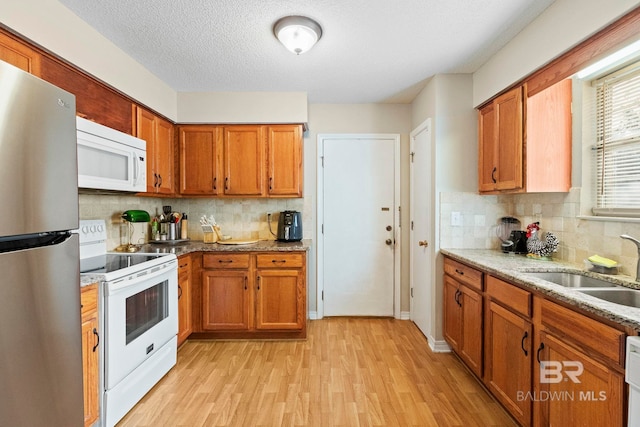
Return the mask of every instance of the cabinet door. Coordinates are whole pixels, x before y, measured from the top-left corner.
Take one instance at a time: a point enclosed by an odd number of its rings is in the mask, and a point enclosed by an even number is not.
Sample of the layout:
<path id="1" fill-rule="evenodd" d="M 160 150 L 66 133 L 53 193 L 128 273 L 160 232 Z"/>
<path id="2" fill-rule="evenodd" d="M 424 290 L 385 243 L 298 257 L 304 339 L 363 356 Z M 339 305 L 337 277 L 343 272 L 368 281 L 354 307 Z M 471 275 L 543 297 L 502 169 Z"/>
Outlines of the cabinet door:
<path id="1" fill-rule="evenodd" d="M 264 196 L 264 167 L 265 145 L 262 126 L 244 126 L 224 127 L 224 194 L 239 196 Z"/>
<path id="2" fill-rule="evenodd" d="M 97 305 L 98 297 L 98 290 L 97 285 L 91 285 L 82 288 L 81 294 L 82 326 L 82 342 L 83 376 L 84 416 L 84 427 L 92 426 L 98 419 L 99 415 L 99 341 L 98 309 Z"/>
<path id="3" fill-rule="evenodd" d="M 625 410 L 623 406 L 625 385 L 623 375 L 596 361 L 586 354 L 572 347 L 549 333 L 542 332 L 538 358 L 539 362 L 535 364 L 539 389 L 539 397 L 548 396 L 552 398 L 538 399 L 541 407 L 539 420 L 536 424 L 542 426 L 623 426 Z M 544 377 L 540 368 L 541 362 L 544 369 Z"/>
<path id="4" fill-rule="evenodd" d="M 173 124 L 157 116 L 154 121 L 155 123 L 155 141 L 154 146 L 155 156 L 154 160 L 155 164 L 155 169 L 160 178 L 157 188 L 157 192 L 161 194 L 174 194 L 174 128 Z"/>
<path id="5" fill-rule="evenodd" d="M 268 126 L 268 143 L 267 150 L 268 160 L 267 164 L 268 176 L 268 195 L 274 197 L 282 196 L 293 197 L 302 197 L 302 125 L 280 125 L 280 126 Z"/>
<path id="6" fill-rule="evenodd" d="M 461 341 L 461 304 L 459 299 L 460 295 L 459 286 L 457 282 L 446 274 L 444 277 L 444 318 L 443 333 L 444 337 L 454 351 L 458 351 Z"/>
<path id="7" fill-rule="evenodd" d="M 191 260 L 189 255 L 179 257 L 178 280 L 178 345 L 180 345 L 186 340 L 193 330 L 191 314 L 192 310 L 191 293 L 191 279 L 192 275 L 191 268 Z"/>
<path id="8" fill-rule="evenodd" d="M 494 102 L 496 120 L 497 150 L 497 177 L 496 190 L 505 190 L 519 189 L 523 187 L 523 106 L 522 87 L 518 87 L 498 97 Z"/>
<path id="9" fill-rule="evenodd" d="M 462 317 L 462 334 L 461 345 L 459 352 L 461 357 L 475 374 L 480 377 L 482 374 L 482 333 L 483 329 L 482 308 L 483 302 L 481 294 L 463 285 L 459 287 L 460 293 L 458 300 L 461 302 L 460 313 Z"/>
<path id="10" fill-rule="evenodd" d="M 566 79 L 532 96 L 527 98 L 526 119 L 526 192 L 569 192 L 571 185 L 572 137 L 572 86 L 571 79 Z"/>
<path id="11" fill-rule="evenodd" d="M 261 330 L 281 329 L 298 330 L 303 328 L 305 320 L 305 295 L 304 282 L 300 270 L 295 269 L 287 270 L 271 269 L 273 270 L 258 270 L 256 280 L 256 329 Z"/>
<path id="12" fill-rule="evenodd" d="M 478 113 L 479 123 L 479 191 L 491 191 L 495 190 L 497 182 L 497 165 L 496 161 L 497 153 L 497 137 L 495 127 L 496 122 L 495 111 L 493 103 L 482 108 Z"/>
<path id="13" fill-rule="evenodd" d="M 506 309 L 490 300 L 487 307 L 485 358 L 485 367 L 484 378 L 488 388 L 509 411 L 524 427 L 531 424 L 532 399 L 523 398 L 523 394 L 532 390 L 531 368 L 532 364 L 532 323 Z"/>
<path id="14" fill-rule="evenodd" d="M 205 270 L 202 275 L 203 299 L 203 326 L 204 331 L 241 330 L 249 330 L 251 322 L 250 310 L 251 304 L 248 272 L 244 270 L 240 271 L 222 270 Z"/>
<path id="15" fill-rule="evenodd" d="M 4 61 L 36 76 L 40 77 L 41 65 L 40 54 L 34 50 L 10 36 L 0 32 L 0 60 Z"/>
<path id="16" fill-rule="evenodd" d="M 220 128 L 213 126 L 180 126 L 180 193 L 186 195 L 212 195 L 221 194 L 221 180 L 219 176 L 221 152 Z"/>
<path id="17" fill-rule="evenodd" d="M 139 107 L 134 107 L 135 115 L 135 125 L 133 135 L 146 141 L 147 169 L 147 193 L 157 193 L 160 180 L 159 174 L 156 169 L 156 164 L 155 160 L 158 156 L 155 144 L 156 137 L 155 116 L 151 112 Z"/>

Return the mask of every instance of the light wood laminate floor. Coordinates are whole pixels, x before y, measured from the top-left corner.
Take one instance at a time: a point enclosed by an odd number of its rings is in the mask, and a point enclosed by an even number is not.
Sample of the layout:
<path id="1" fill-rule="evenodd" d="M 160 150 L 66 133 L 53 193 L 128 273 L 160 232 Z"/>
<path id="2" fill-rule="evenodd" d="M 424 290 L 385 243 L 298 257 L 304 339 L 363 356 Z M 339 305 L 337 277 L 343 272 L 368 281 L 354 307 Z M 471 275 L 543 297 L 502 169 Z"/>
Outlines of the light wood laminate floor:
<path id="1" fill-rule="evenodd" d="M 389 319 L 330 318 L 309 322 L 307 341 L 188 341 L 179 349 L 177 365 L 121 420 L 117 427 L 148 426 L 464 426 L 512 426 L 516 425 L 452 354 L 431 352 L 424 337 L 412 322 Z"/>

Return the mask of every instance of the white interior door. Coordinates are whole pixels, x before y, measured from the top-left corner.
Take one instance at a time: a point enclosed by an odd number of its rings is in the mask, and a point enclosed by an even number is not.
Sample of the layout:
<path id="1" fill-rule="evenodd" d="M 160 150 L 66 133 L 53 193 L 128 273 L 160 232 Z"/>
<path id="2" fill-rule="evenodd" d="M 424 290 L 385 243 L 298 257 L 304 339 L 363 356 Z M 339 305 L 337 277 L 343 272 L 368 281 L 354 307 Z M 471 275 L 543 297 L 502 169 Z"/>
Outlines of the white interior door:
<path id="1" fill-rule="evenodd" d="M 395 260 L 397 227 L 396 212 L 396 194 L 399 190 L 396 167 L 396 159 L 399 146 L 399 137 L 375 137 L 354 136 L 350 137 L 324 139 L 322 146 L 323 167 L 322 216 L 322 270 L 324 297 L 324 316 L 394 316 L 395 274 Z"/>
<path id="2" fill-rule="evenodd" d="M 411 220 L 410 241 L 411 318 L 421 330 L 425 336 L 429 337 L 430 329 L 431 306 L 433 285 L 431 281 L 434 257 L 432 223 L 432 204 L 431 129 L 431 121 L 429 118 L 411 133 L 411 156 L 410 173 L 411 177 L 410 186 L 411 190 L 410 199 Z"/>

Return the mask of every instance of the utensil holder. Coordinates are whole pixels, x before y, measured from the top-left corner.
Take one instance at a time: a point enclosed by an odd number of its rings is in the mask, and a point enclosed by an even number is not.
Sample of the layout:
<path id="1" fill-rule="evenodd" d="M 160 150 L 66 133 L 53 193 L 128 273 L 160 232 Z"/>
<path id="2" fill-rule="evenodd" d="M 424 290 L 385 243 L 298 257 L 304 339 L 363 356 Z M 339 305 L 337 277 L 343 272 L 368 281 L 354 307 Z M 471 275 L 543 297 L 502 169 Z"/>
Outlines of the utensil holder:
<path id="1" fill-rule="evenodd" d="M 216 243 L 218 239 L 217 233 L 213 232 L 204 232 L 203 237 L 204 244 L 205 243 Z"/>

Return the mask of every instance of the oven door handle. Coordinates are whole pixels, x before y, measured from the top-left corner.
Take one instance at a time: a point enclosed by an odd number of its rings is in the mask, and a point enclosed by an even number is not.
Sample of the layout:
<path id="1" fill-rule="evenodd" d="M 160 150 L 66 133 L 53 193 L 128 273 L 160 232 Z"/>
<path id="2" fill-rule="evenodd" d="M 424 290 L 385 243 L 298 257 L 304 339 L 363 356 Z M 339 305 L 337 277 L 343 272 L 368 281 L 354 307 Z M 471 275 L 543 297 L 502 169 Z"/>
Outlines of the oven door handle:
<path id="1" fill-rule="evenodd" d="M 114 295 L 127 290 L 136 285 L 163 275 L 174 274 L 177 276 L 177 261 L 173 259 L 170 263 L 164 264 L 158 267 L 154 267 L 150 273 L 141 272 L 134 276 L 132 275 L 112 281 L 106 282 L 105 291 L 107 296 Z"/>

